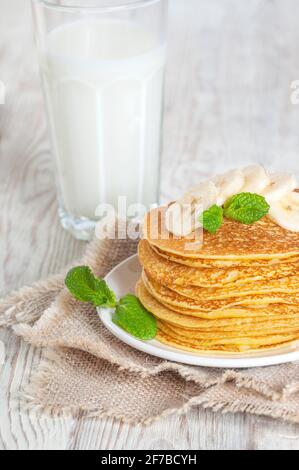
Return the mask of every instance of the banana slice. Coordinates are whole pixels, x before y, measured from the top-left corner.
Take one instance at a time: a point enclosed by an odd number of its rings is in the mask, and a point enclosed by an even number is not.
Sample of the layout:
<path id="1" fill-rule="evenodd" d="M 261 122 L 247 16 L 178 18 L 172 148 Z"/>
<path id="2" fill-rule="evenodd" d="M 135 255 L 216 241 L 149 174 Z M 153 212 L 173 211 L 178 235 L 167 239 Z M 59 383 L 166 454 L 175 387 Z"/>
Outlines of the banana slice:
<path id="1" fill-rule="evenodd" d="M 269 218 L 282 227 L 287 230 L 295 232 L 299 232 L 299 193 L 295 192 L 291 192 L 286 195 L 280 201 L 276 201 L 271 203 L 269 212 L 268 214 Z"/>
<path id="2" fill-rule="evenodd" d="M 174 204 L 170 205 L 166 212 L 165 217 L 165 224 L 168 231 L 176 236 L 185 236 L 192 232 L 194 224 L 193 219 L 193 214 L 194 214 L 192 205 L 181 205 L 180 202 L 175 202 Z"/>
<path id="3" fill-rule="evenodd" d="M 203 182 L 196 187 L 187 192 L 179 202 L 183 205 L 189 205 L 187 204 L 196 205 L 202 205 L 202 212 L 209 208 L 216 203 L 219 190 L 211 179 L 207 181 Z"/>
<path id="4" fill-rule="evenodd" d="M 262 166 L 258 165 L 251 165 L 243 169 L 243 173 L 245 180 L 245 182 L 241 192 L 248 192 L 260 194 L 266 187 L 270 185 L 271 181 L 265 170 Z"/>
<path id="5" fill-rule="evenodd" d="M 201 222 L 199 220 L 199 216 L 206 210 L 216 203 L 219 190 L 212 181 L 207 181 L 194 188 L 184 195 L 182 199 L 169 206 L 166 212 L 165 218 L 165 222 L 167 230 L 177 236 L 185 236 L 201 226 Z"/>
<path id="6" fill-rule="evenodd" d="M 213 183 L 215 184 L 218 189 L 218 194 L 216 203 L 221 206 L 232 196 L 239 193 L 244 185 L 245 179 L 242 171 L 237 169 L 236 170 L 232 170 L 225 173 L 221 175 L 218 175 L 212 179 Z"/>
<path id="7" fill-rule="evenodd" d="M 287 194 L 293 191 L 297 188 L 297 181 L 294 175 L 286 173 L 277 173 L 275 174 L 270 174 L 270 178 L 271 182 L 270 185 L 265 188 L 261 193 L 266 199 L 269 204 L 273 202 L 280 201 Z"/>

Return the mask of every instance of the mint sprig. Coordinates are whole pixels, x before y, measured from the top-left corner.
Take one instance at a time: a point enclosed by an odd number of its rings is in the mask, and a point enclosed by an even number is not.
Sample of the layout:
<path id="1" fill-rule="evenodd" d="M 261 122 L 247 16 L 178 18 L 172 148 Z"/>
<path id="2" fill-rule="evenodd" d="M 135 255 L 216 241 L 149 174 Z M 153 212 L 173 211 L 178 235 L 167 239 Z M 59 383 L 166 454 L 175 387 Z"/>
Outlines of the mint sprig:
<path id="1" fill-rule="evenodd" d="M 155 317 L 145 309 L 139 300 L 135 295 L 129 294 L 120 300 L 113 315 L 112 319 L 114 323 L 132 335 L 144 340 L 151 340 L 157 335 L 157 322 Z"/>
<path id="2" fill-rule="evenodd" d="M 115 324 L 134 336 L 143 340 L 153 339 L 157 333 L 157 323 L 155 318 L 150 312 L 145 309 L 137 297 L 131 294 L 127 295 L 117 302 L 114 292 L 108 286 L 105 280 L 95 277 L 89 266 L 79 266 L 70 270 L 65 279 L 65 284 L 68 289 L 74 298 L 83 302 L 89 302 L 97 307 L 106 308 L 116 308 L 112 319 Z"/>
<path id="3" fill-rule="evenodd" d="M 65 284 L 73 296 L 78 300 L 85 302 L 90 302 L 97 306 L 112 308 L 116 306 L 116 299 L 112 290 L 108 287 L 106 282 L 102 279 L 96 278 L 88 266 L 78 266 L 69 271 L 65 279 Z"/>
<path id="4" fill-rule="evenodd" d="M 215 204 L 201 214 L 199 219 L 202 224 L 204 229 L 208 231 L 209 233 L 214 234 L 219 230 L 223 222 L 223 217 L 226 217 L 244 224 L 252 224 L 256 222 L 266 215 L 269 211 L 270 207 L 266 200 L 263 196 L 253 193 L 243 192 L 233 196 L 226 201 L 223 208 Z"/>
<path id="5" fill-rule="evenodd" d="M 242 223 L 243 224 L 252 224 L 260 219 L 266 215 L 269 211 L 270 207 L 266 200 L 263 196 L 257 194 L 244 192 L 233 196 L 224 204 L 224 216 Z"/>
<path id="6" fill-rule="evenodd" d="M 215 204 L 215 205 L 211 206 L 208 210 L 204 211 L 200 217 L 200 220 L 203 226 L 203 228 L 212 234 L 215 234 L 221 226 L 223 222 L 223 211 L 222 207 L 219 206 Z"/>

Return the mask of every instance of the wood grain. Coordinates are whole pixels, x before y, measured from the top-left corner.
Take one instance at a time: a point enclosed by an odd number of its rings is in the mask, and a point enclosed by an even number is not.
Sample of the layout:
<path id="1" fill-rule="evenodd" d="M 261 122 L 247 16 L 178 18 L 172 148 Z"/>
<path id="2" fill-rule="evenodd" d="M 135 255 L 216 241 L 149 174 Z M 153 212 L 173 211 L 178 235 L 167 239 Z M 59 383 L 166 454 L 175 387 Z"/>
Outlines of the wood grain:
<path id="1" fill-rule="evenodd" d="M 290 104 L 290 84 L 299 74 L 299 32 L 296 21 L 299 15 L 299 3 L 295 0 L 252 0 L 246 3 L 235 0 L 170 0 L 169 56 L 166 85 L 162 192 L 165 199 L 175 197 L 183 188 L 224 167 L 257 160 L 275 169 L 283 167 L 299 174 L 299 107 Z M 2 0 L 0 20 L 0 79 L 7 85 L 6 105 L 0 105 L 0 257 L 1 261 L 0 280 L 1 296 L 13 289 L 56 272 L 83 253 L 85 244 L 75 240 L 61 228 L 57 216 L 54 178 L 33 42 L 29 0 Z M 0 330 L 0 339 L 6 344 L 6 361 L 0 372 L 0 449 L 299 449 L 299 426 L 246 415 L 224 415 L 196 408 L 186 416 L 170 417 L 147 428 L 124 425 L 112 419 L 87 419 L 80 413 L 75 418 L 50 418 L 21 408 L 18 400 L 19 392 L 29 373 L 39 362 L 41 352 L 27 345 L 6 330 Z"/>

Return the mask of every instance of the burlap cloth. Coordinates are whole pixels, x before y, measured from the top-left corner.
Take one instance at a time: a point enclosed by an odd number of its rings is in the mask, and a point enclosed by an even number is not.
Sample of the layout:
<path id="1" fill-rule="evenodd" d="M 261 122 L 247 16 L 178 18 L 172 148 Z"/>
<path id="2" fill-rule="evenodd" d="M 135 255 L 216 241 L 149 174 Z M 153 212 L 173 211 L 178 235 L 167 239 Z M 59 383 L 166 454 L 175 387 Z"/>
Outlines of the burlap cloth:
<path id="1" fill-rule="evenodd" d="M 117 340 L 105 329 L 92 306 L 75 301 L 64 288 L 64 273 L 48 280 L 37 283 L 12 294 L 0 303 L 0 326 L 12 327 L 15 333 L 31 344 L 45 349 L 38 368 L 33 371 L 26 388 L 21 393 L 21 398 L 30 407 L 52 414 L 68 414 L 82 409 L 90 416 L 112 416 L 130 423 L 147 423 L 172 413 L 185 413 L 196 405 L 226 412 L 244 412 L 278 418 L 299 423 L 299 363 L 294 363 L 273 367 L 244 370 L 226 370 L 188 366 L 162 360 L 139 352 Z M 99 276 L 104 276 L 111 268 L 136 251 L 136 242 L 123 240 L 92 241 L 81 263 L 90 265 Z"/>

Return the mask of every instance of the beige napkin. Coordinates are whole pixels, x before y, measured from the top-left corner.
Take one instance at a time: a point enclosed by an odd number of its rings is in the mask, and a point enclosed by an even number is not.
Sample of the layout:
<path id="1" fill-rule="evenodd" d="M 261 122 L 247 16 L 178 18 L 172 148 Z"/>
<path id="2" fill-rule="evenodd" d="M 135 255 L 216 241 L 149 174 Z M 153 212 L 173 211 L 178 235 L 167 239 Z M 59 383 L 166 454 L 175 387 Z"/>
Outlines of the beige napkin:
<path id="1" fill-rule="evenodd" d="M 20 394 L 28 406 L 52 414 L 67 414 L 80 409 L 92 416 L 112 416 L 131 423 L 147 423 L 172 413 L 184 413 L 194 406 L 201 406 L 225 412 L 245 412 L 279 418 L 299 423 L 299 362 L 273 367 L 243 370 L 226 370 L 188 366 L 162 360 L 135 350 L 116 339 L 105 329 L 92 306 L 75 301 L 64 288 L 64 273 L 48 280 L 37 283 L 12 294 L 0 303 L 0 326 L 9 326 L 26 341 L 36 346 L 44 348 L 43 358 L 37 370 L 32 372 L 28 387 Z M 136 252 L 136 242 L 124 240 L 93 241 L 88 247 L 81 264 L 89 264 L 99 277 L 107 274 L 111 268 L 127 257 Z"/>

